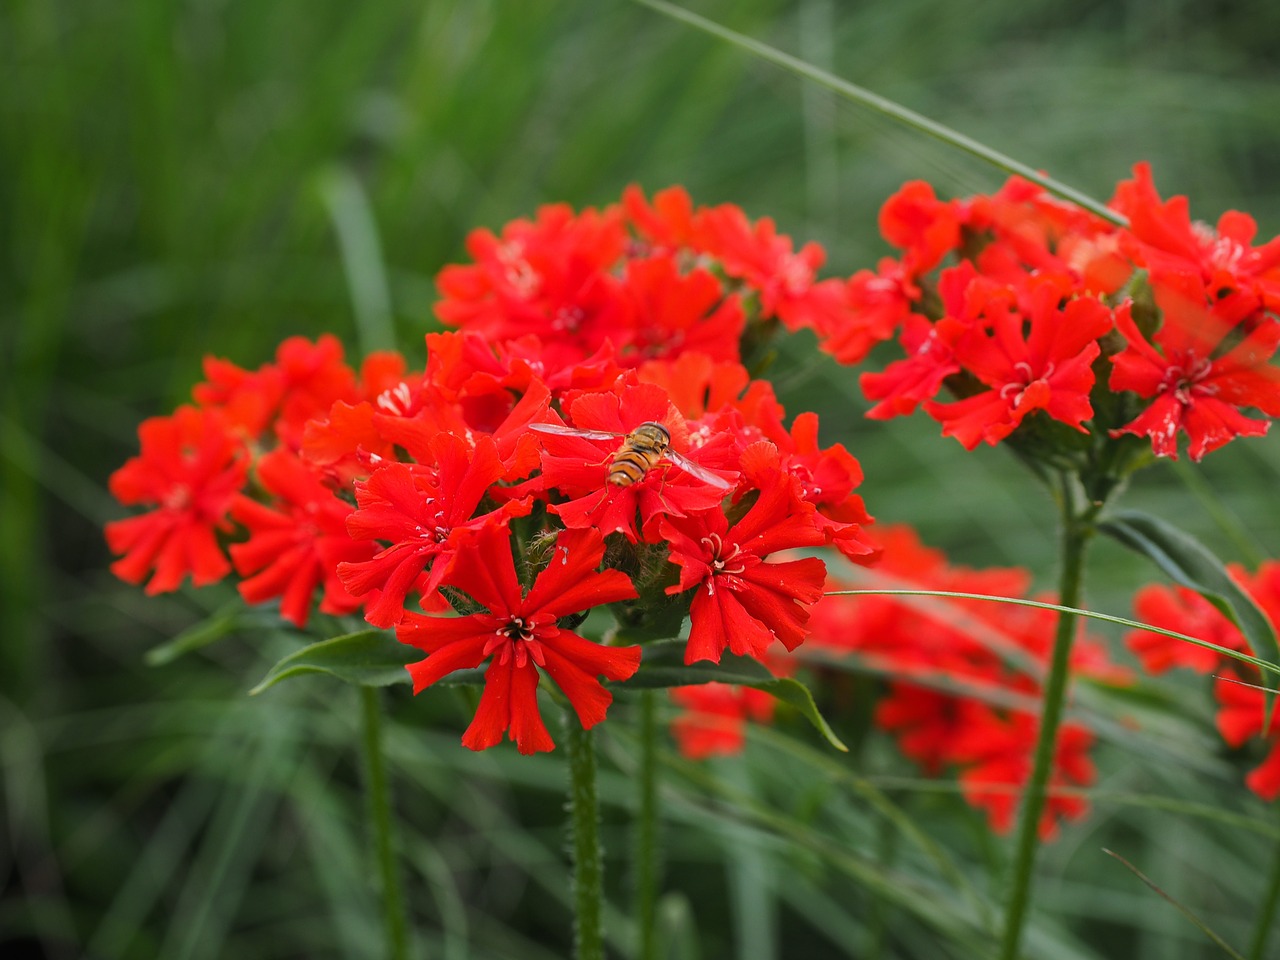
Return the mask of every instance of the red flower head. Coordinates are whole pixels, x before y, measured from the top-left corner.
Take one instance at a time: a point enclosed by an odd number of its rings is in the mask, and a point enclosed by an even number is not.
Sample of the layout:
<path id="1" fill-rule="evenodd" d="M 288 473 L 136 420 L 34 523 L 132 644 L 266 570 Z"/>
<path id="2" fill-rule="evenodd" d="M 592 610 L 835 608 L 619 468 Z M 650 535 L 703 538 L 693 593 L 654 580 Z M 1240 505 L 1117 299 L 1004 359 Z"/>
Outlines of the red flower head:
<path id="1" fill-rule="evenodd" d="M 906 265 L 889 258 L 880 260 L 877 271 L 863 270 L 857 272 L 848 280 L 845 292 L 845 308 L 817 328 L 821 349 L 831 355 L 839 364 L 852 365 L 861 362 L 875 345 L 890 338 L 908 319 L 914 316 L 913 305 L 921 296 L 921 291 L 912 278 Z"/>
<path id="2" fill-rule="evenodd" d="M 671 730 L 680 751 L 686 757 L 696 760 L 740 753 L 745 745 L 746 724 L 749 719 L 760 723 L 768 720 L 773 716 L 775 700 L 768 694 L 757 689 L 715 682 L 672 688 L 671 699 L 684 710 L 672 721 Z"/>
<path id="3" fill-rule="evenodd" d="M 251 437 L 258 437 L 274 421 L 275 433 L 280 441 L 295 450 L 301 448 L 304 425 L 313 417 L 326 415 L 337 400 L 354 401 L 358 398 L 354 373 L 344 362 L 342 345 L 336 337 L 325 334 L 313 343 L 302 336 L 287 338 L 277 349 L 275 363 L 265 365 L 253 374 L 228 362 L 212 359 L 206 360 L 205 371 L 210 381 L 195 386 L 194 395 L 199 406 L 223 409 L 228 420 Z"/>
<path id="4" fill-rule="evenodd" d="M 986 810 L 992 827 L 996 832 L 1005 833 L 1012 829 L 1020 802 L 1019 791 L 1006 789 L 1025 785 L 1030 777 L 1039 724 L 1038 718 L 1027 713 L 1014 713 L 1002 720 L 996 719 L 983 727 L 967 727 L 964 741 L 957 746 L 956 757 L 968 765 L 959 777 L 968 803 Z M 1087 752 L 1095 740 L 1092 732 L 1077 724 L 1066 721 L 1059 730 L 1049 788 L 1078 788 L 1090 785 L 1096 778 L 1096 769 Z M 1038 828 L 1041 839 L 1050 840 L 1057 835 L 1059 819 L 1078 819 L 1088 812 L 1089 802 L 1084 796 L 1049 793 Z"/>
<path id="5" fill-rule="evenodd" d="M 327 487 L 313 468 L 288 450 L 281 447 L 262 456 L 256 466 L 257 477 L 263 488 L 279 500 L 272 507 L 240 494 L 232 505 L 232 517 L 249 530 L 249 540 L 229 547 L 236 570 L 244 579 L 237 588 L 247 603 L 260 603 L 277 596 L 281 597 L 281 616 L 302 628 L 307 623 L 316 587 L 323 585 L 321 612 L 338 615 L 358 611 L 361 602 L 349 594 L 338 578 L 337 563 L 369 561 L 378 548 L 371 540 L 352 541 L 345 526 L 353 507 Z"/>
<path id="6" fill-rule="evenodd" d="M 945 325 L 936 325 L 923 316 L 912 313 L 905 318 L 901 340 L 907 358 L 892 363 L 882 372 L 860 374 L 859 383 L 865 395 L 877 403 L 866 413 L 870 419 L 885 419 L 912 413 L 920 403 L 934 396 L 948 377 L 960 371 L 961 366 L 955 355 L 956 343 L 977 320 L 975 308 L 986 301 L 969 295 L 977 274 L 971 263 L 966 262 L 942 272 L 938 286 L 943 308 L 948 316 L 966 321 Z"/>
<path id="7" fill-rule="evenodd" d="M 189 572 L 197 586 L 216 582 L 230 572 L 230 565 L 217 543 L 217 532 L 229 529 L 227 516 L 231 503 L 246 481 L 248 466 L 247 450 L 219 412 L 183 406 L 171 416 L 147 419 L 139 427 L 141 452 L 112 474 L 108 486 L 120 503 L 154 505 L 152 512 L 106 524 L 105 535 L 111 551 L 122 556 L 110 566 L 117 577 L 136 585 L 152 574 L 145 593 L 153 594 L 176 589 Z"/>
<path id="8" fill-rule="evenodd" d="M 694 228 L 699 249 L 717 259 L 730 277 L 742 280 L 759 293 L 761 313 L 766 317 L 778 317 L 789 330 L 818 326 L 831 307 L 827 296 L 832 295 L 839 301 L 839 281 L 815 282 L 815 274 L 826 258 L 820 245 L 812 242 L 793 252 L 791 238 L 777 232 L 774 220 L 766 217 L 752 223 L 738 206 L 725 204 L 718 207 L 700 210 L 696 216 Z"/>
<path id="9" fill-rule="evenodd" d="M 790 650 L 799 645 L 806 635 L 807 609 L 822 596 L 826 566 L 816 557 L 780 562 L 764 562 L 769 554 L 789 548 L 818 546 L 826 539 L 813 520 L 813 506 L 800 499 L 798 484 L 778 467 L 778 452 L 773 445 L 763 441 L 749 447 L 742 457 L 747 473 L 771 477 L 748 512 L 732 528 L 721 510 L 712 510 L 682 519 L 663 517 L 658 528 L 670 545 L 670 561 L 680 566 L 680 582 L 666 590 L 670 595 L 696 588 L 691 608 L 691 631 L 685 655 L 686 664 L 705 659 L 719 662 L 726 647 L 734 653 L 762 658 L 772 640 L 778 639 Z M 772 472 L 752 467 L 755 460 L 772 461 Z"/>
<path id="10" fill-rule="evenodd" d="M 1238 436 L 1265 435 L 1270 423 L 1246 417 L 1240 408 L 1253 407 L 1272 417 L 1280 415 L 1280 370 L 1268 364 L 1280 343 L 1280 322 L 1270 320 L 1245 333 L 1239 324 L 1251 311 L 1250 305 L 1232 297 L 1207 306 L 1208 292 L 1197 277 L 1168 275 L 1153 285 L 1155 298 L 1163 313 L 1163 324 L 1149 341 L 1124 307 L 1116 311 L 1116 324 L 1128 343 L 1124 351 L 1110 359 L 1114 365 L 1110 381 L 1112 391 L 1129 390 L 1152 400 L 1152 404 L 1132 422 L 1115 432 L 1149 436 L 1156 454 L 1176 459 L 1178 434 L 1185 431 L 1190 440 L 1189 455 L 1195 461 Z"/>
<path id="11" fill-rule="evenodd" d="M 657 515 L 681 515 L 718 506 L 733 484 L 732 437 L 716 437 L 695 451 L 689 449 L 689 426 L 663 390 L 654 384 L 620 382 L 614 391 L 580 394 L 567 402 L 572 427 L 544 431 L 543 483 L 571 499 L 551 507 L 568 528 L 595 528 L 606 534 L 621 532 L 635 543 Z M 620 456 L 640 448 L 632 432 L 645 424 L 657 424 L 668 436 L 657 457 Z M 637 469 L 623 472 L 615 467 L 621 459 L 636 463 Z M 655 445 L 647 441 L 642 448 L 652 451 Z"/>
<path id="12" fill-rule="evenodd" d="M 1112 329 L 1111 311 L 1098 300 L 1082 297 L 1059 306 L 1064 291 L 1046 278 L 1032 289 L 1027 315 L 1007 300 L 995 298 L 983 308 L 982 325 L 945 317 L 938 326 L 962 325 L 953 338 L 942 332 L 943 339 L 954 339 L 954 359 L 989 389 L 953 403 L 928 403 L 925 410 L 943 423 L 943 435 L 953 435 L 969 450 L 984 441 L 994 445 L 1012 433 L 1025 417 L 1037 410 L 1084 433 L 1083 421 L 1093 416 L 1089 395 L 1095 379 L 1090 366 L 1101 350 L 1096 340 Z"/>
<path id="13" fill-rule="evenodd" d="M 1142 622 L 1194 636 L 1230 649 L 1243 650 L 1244 640 L 1238 629 L 1216 608 L 1196 592 L 1181 586 L 1148 585 L 1139 590 L 1134 599 L 1135 616 Z M 1141 662 L 1144 669 L 1153 674 L 1159 674 L 1176 667 L 1188 668 L 1200 673 L 1210 673 L 1222 662 L 1222 655 L 1212 650 L 1149 631 L 1134 630 L 1125 635 L 1125 643 Z"/>
<path id="14" fill-rule="evenodd" d="M 1280 310 L 1280 237 L 1258 247 L 1252 246 L 1257 224 L 1251 216 L 1230 210 L 1219 219 L 1216 229 L 1190 219 L 1188 198 L 1179 195 L 1163 202 L 1154 186 L 1149 163 L 1136 164 L 1133 179 L 1119 183 L 1112 205 L 1129 218 L 1128 246 L 1138 262 L 1162 278 L 1172 273 L 1198 277 L 1214 295 L 1247 293 L 1273 310 Z"/>
<path id="15" fill-rule="evenodd" d="M 1219 677 L 1214 681 L 1214 694 L 1220 705 L 1215 724 L 1226 743 L 1235 748 L 1241 747 L 1252 737 L 1263 736 L 1264 696 L 1262 690 L 1233 681 L 1229 678 Z M 1246 776 L 1246 785 L 1264 800 L 1272 802 L 1280 795 L 1280 721 L 1280 715 L 1273 711 L 1270 727 L 1265 735 L 1270 741 L 1264 761 Z"/>
<path id="16" fill-rule="evenodd" d="M 959 245 L 961 221 L 954 204 L 938 200 L 931 185 L 922 181 L 910 181 L 886 201 L 879 214 L 879 226 L 882 234 L 891 244 L 905 251 L 907 260 L 916 274 L 930 272 L 949 253 Z"/>
<path id="17" fill-rule="evenodd" d="M 575 348 L 583 357 L 598 348 L 618 326 L 629 327 L 628 304 L 610 270 L 625 250 L 626 234 L 618 210 L 574 212 L 565 204 L 540 207 L 535 221 L 517 220 L 506 225 L 500 239 L 487 230 L 475 230 L 466 242 L 475 264 L 446 266 L 437 277 L 442 296 L 435 309 L 442 322 L 475 331 L 496 342 L 534 333 L 548 343 L 559 343 Z"/>
<path id="18" fill-rule="evenodd" d="M 473 668 L 490 659 L 479 708 L 461 742 L 474 751 L 496 745 L 507 732 L 524 755 L 554 748 L 537 706 L 538 667 L 546 671 L 570 702 L 585 729 L 603 720 L 612 697 L 597 678 L 625 680 L 637 671 L 642 654 L 639 646 L 613 647 L 595 643 L 557 625 L 562 617 L 605 604 L 637 597 L 629 578 L 618 570 L 596 571 L 604 552 L 603 537 L 591 530 L 561 532 L 548 565 L 540 572 L 527 595 L 523 593 L 515 569 L 509 537 L 503 525 L 490 523 L 469 532 L 445 582 L 465 592 L 489 612 L 450 619 L 408 613 L 396 629 L 399 640 L 428 652 L 427 659 L 408 665 L 416 693 L 457 669 Z"/>
<path id="19" fill-rule="evenodd" d="M 429 444 L 434 460 L 433 466 L 390 463 L 375 471 L 367 481 L 356 483 L 357 510 L 346 521 L 352 539 L 382 541 L 390 544 L 370 560 L 338 563 L 337 572 L 347 590 L 368 602 L 365 618 L 375 626 L 390 627 L 404 615 L 403 605 L 408 592 L 415 589 L 429 599 L 459 551 L 459 531 L 528 510 L 523 502 L 510 502 L 493 513 L 472 517 L 490 487 L 505 473 L 492 438 L 480 436 L 473 450 L 462 438 L 441 432 Z M 419 584 L 420 574 L 429 570 L 428 578 Z"/>
<path id="20" fill-rule="evenodd" d="M 737 295 L 726 296 L 721 283 L 711 272 L 700 267 L 681 274 L 674 258 L 666 255 L 626 261 L 624 275 L 625 288 L 635 305 L 633 330 L 617 329 L 611 332 L 622 358 L 630 365 L 645 359 L 677 356 L 687 351 L 698 351 L 716 360 L 735 361 L 739 359 L 739 343 L 746 320 Z"/>
<path id="21" fill-rule="evenodd" d="M 671 254 L 694 248 L 694 210 L 691 198 L 683 187 L 675 186 L 656 192 L 651 205 L 646 199 L 642 190 L 637 185 L 630 185 L 623 191 L 622 204 L 630 223 L 648 249 Z"/>

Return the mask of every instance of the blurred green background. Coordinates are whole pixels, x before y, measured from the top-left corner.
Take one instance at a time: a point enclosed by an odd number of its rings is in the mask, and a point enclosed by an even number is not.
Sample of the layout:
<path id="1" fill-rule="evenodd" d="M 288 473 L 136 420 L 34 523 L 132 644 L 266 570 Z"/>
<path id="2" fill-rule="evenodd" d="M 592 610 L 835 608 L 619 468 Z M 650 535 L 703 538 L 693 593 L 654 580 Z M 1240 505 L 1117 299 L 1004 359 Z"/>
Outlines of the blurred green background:
<path id="1" fill-rule="evenodd" d="M 439 267 L 462 258 L 466 231 L 532 213 L 539 203 L 608 204 L 631 182 L 651 190 L 681 182 L 700 203 L 735 202 L 800 240 L 822 241 L 833 273 L 848 273 L 889 252 L 874 229 L 877 207 L 904 179 L 929 178 L 944 196 L 994 189 L 1001 174 L 722 44 L 622 0 L 442 0 L 419 4 L 220 0 L 7 0 L 0 8 L 0 698 L 5 817 L 0 844 L 0 952 L 19 957 L 359 957 L 379 955 L 352 745 L 357 701 L 319 681 L 247 701 L 243 691 L 299 639 L 275 628 L 243 629 L 184 661 L 148 668 L 142 655 L 227 602 L 225 589 L 148 599 L 109 576 L 101 523 L 123 514 L 105 492 L 106 476 L 136 450 L 136 424 L 185 400 L 207 352 L 255 368 L 286 335 L 336 332 L 356 355 L 389 339 L 420 359 Z M 977 0 L 973 3 L 710 0 L 689 7 L 879 92 L 1103 199 L 1137 160 L 1151 160 L 1163 194 L 1189 193 L 1194 214 L 1212 222 L 1227 207 L 1252 212 L 1265 239 L 1280 231 L 1280 5 L 1263 2 Z M 431 956 L 560 957 L 567 945 L 557 759 L 467 754 L 455 743 L 461 708 L 396 689 L 392 748 L 414 910 Z M 679 956 L 873 956 L 972 956 L 962 939 L 914 934 L 866 879 L 794 852 L 780 859 L 775 832 L 707 820 L 718 802 L 688 782 L 673 815 L 682 851 L 667 864 L 673 895 L 663 909 Z M 819 409 L 826 442 L 844 441 L 864 463 L 868 507 L 884 521 L 910 521 L 959 563 L 1030 565 L 1042 586 L 1053 583 L 1053 519 L 1048 500 L 1001 450 L 967 454 L 925 420 L 868 424 L 851 375 L 817 356 L 807 335 L 787 344 L 774 372 L 789 410 Z M 1130 837 L 1147 870 L 1243 941 L 1273 841 L 1202 820 L 1170 843 L 1174 813 L 1106 806 L 1048 855 L 1039 956 L 1206 957 L 1199 936 L 1114 863 L 1099 864 L 1092 830 Z M 1240 770 L 1213 745 L 1207 696 L 1198 686 L 1182 722 L 1187 765 L 1119 749 L 1105 767 L 1123 788 L 1185 797 L 1262 816 L 1234 787 Z M 1233 444 L 1202 468 L 1212 490 L 1268 557 L 1280 551 L 1279 456 L 1274 439 Z M 836 809 L 805 766 L 788 790 L 764 773 L 781 761 L 753 743 L 754 763 L 715 774 L 776 805 L 814 839 L 835 828 L 813 811 Z M 1182 521 L 1230 558 L 1240 551 L 1171 469 L 1141 476 L 1128 503 Z M 948 797 L 903 791 L 924 830 L 951 831 L 978 882 L 1003 853 Z M 1094 605 L 1123 615 L 1131 588 L 1154 575 L 1103 545 L 1091 581 Z M 841 798 L 844 836 L 855 852 L 882 841 L 854 798 Z M 627 747 L 620 733 L 607 785 L 612 830 L 622 830 Z M 609 849 L 624 858 L 626 834 L 615 832 Z M 625 904 L 625 870 L 610 879 Z"/>

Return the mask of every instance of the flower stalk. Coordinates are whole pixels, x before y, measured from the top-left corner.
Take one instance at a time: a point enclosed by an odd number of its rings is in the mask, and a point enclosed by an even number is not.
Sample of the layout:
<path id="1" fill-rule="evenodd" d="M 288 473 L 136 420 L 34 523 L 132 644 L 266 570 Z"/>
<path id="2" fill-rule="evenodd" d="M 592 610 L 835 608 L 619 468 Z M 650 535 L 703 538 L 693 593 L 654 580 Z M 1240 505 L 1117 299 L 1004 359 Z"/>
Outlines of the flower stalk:
<path id="1" fill-rule="evenodd" d="M 569 803 L 574 911 L 575 960 L 604 960 L 602 921 L 603 883 L 603 867 L 597 789 L 597 767 L 594 743 L 591 731 L 583 728 L 576 715 L 566 714 L 567 742 L 570 778 Z"/>
<path id="2" fill-rule="evenodd" d="M 381 709 L 377 688 L 362 685 L 360 689 L 362 706 L 363 738 L 367 796 L 380 882 L 388 957 L 392 960 L 408 960 L 410 954 L 407 916 L 395 854 L 393 812 L 388 779 L 382 747 L 382 730 Z"/>
<path id="3" fill-rule="evenodd" d="M 640 754 L 638 774 L 638 812 L 635 830 L 635 915 L 638 931 L 638 960 L 657 960 L 656 912 L 659 878 L 658 814 L 656 758 L 658 735 L 656 692 L 646 691 L 640 696 Z"/>
<path id="4" fill-rule="evenodd" d="M 1076 615 L 1062 611 L 1058 617 L 1049 671 L 1044 686 L 1040 725 L 1031 773 L 1018 820 L 1014 863 L 1000 956 L 1001 960 L 1016 960 L 1033 883 L 1033 869 L 1039 845 L 1039 827 L 1047 798 L 1047 788 L 1051 778 L 1070 672 L 1070 656 L 1076 629 Z M 1059 503 L 1062 514 L 1059 602 L 1065 607 L 1078 607 L 1082 597 L 1085 552 L 1094 532 L 1094 524 L 1103 504 L 1099 501 L 1080 502 L 1071 476 L 1063 474 Z"/>

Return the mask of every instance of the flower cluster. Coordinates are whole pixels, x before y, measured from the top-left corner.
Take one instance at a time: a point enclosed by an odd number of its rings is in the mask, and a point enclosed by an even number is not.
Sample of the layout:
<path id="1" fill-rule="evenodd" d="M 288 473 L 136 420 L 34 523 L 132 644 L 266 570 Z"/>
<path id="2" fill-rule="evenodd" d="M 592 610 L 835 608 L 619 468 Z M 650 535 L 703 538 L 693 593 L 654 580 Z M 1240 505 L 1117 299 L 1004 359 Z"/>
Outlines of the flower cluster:
<path id="1" fill-rule="evenodd" d="M 1177 458 L 1179 437 L 1185 434 L 1193 460 L 1237 437 L 1265 434 L 1271 421 L 1247 414 L 1280 415 L 1280 371 L 1270 363 L 1280 342 L 1280 238 L 1254 247 L 1255 222 L 1242 212 L 1227 212 L 1214 227 L 1191 221 L 1186 198 L 1160 199 L 1146 165 L 1138 165 L 1131 180 L 1120 183 L 1110 206 L 1129 223 L 1125 229 L 1015 177 L 993 195 L 944 202 L 925 182 L 908 183 L 882 207 L 879 224 L 884 237 L 903 253 L 849 279 L 847 298 L 855 307 L 816 327 L 822 347 L 842 363 L 858 363 L 874 345 L 897 334 L 906 357 L 859 379 L 875 419 L 911 413 L 920 406 L 968 449 L 1009 439 L 1034 456 L 1057 458 L 1129 436 L 1146 437 L 1156 456 Z"/>
<path id="2" fill-rule="evenodd" d="M 836 595 L 828 596 L 814 609 L 807 646 L 783 667 L 853 666 L 887 676 L 885 694 L 874 707 L 874 726 L 894 737 L 901 752 L 932 777 L 956 769 L 966 800 L 986 812 L 993 829 L 1005 833 L 1014 825 L 1019 789 L 1029 780 L 1039 727 L 1038 708 L 1057 614 L 1047 610 L 957 598 Z M 894 525 L 878 531 L 884 550 L 881 562 L 857 586 L 875 589 L 922 589 L 1026 598 L 1030 576 L 1022 569 L 975 570 L 949 565 L 941 552 L 924 547 L 910 528 Z M 747 690 L 686 688 L 672 693 L 683 710 L 672 727 L 682 751 L 691 758 L 741 749 L 746 719 L 761 720 L 770 716 Z M 1090 729 L 1070 719 L 1061 727 L 1050 787 L 1080 789 L 1093 783 L 1096 772 L 1088 754 L 1096 741 Z M 1126 673 L 1109 663 L 1103 645 L 1082 636 L 1073 646 L 1072 674 L 1110 683 L 1126 682 Z M 1051 794 L 1039 828 L 1043 837 L 1054 836 L 1060 820 L 1082 818 L 1089 805 L 1078 793 Z"/>
<path id="3" fill-rule="evenodd" d="M 608 605 L 631 631 L 687 613 L 691 623 L 685 661 L 719 660 L 724 651 L 760 657 L 776 640 L 791 650 L 805 638 L 809 610 L 824 590 L 825 564 L 815 557 L 776 559 L 778 551 L 830 545 L 859 562 L 876 553 L 861 526 L 870 521 L 855 490 L 862 478 L 858 463 L 843 446 L 820 447 L 816 415 L 802 413 L 789 425 L 769 382 L 752 379 L 740 361 L 741 339 L 776 320 L 794 327 L 820 308 L 834 287 L 812 277 L 822 255 L 812 244 L 797 252 L 767 219 L 753 224 L 734 206 L 695 210 L 685 192 L 673 188 L 648 201 L 637 189 L 604 211 L 546 207 L 535 218 L 470 236 L 474 263 L 444 269 L 437 315 L 460 330 L 426 335 L 426 367 L 413 371 L 398 353 L 374 354 L 355 372 L 334 337 L 289 340 L 256 372 L 211 358 L 191 405 L 142 424 L 142 452 L 114 474 L 110 486 L 120 502 L 150 509 L 106 528 L 117 574 L 153 593 L 236 574 L 247 603 L 279 599 L 282 616 L 303 627 L 318 597 L 322 613 L 362 615 L 427 655 L 408 669 L 418 691 L 459 669 L 488 665 L 479 709 L 462 742 L 481 750 L 510 735 L 525 754 L 553 748 L 536 703 L 540 675 L 551 677 L 587 728 L 602 720 L 612 697 L 600 680 L 625 681 L 640 667 L 640 647 L 609 644 L 574 632 L 592 609 Z"/>
<path id="4" fill-rule="evenodd" d="M 1146 630 L 1132 630 L 1125 641 L 1149 673 L 1159 674 L 1178 667 L 1214 676 L 1214 695 L 1218 702 L 1217 727 L 1226 744 L 1239 749 L 1253 738 L 1262 737 L 1267 748 L 1264 760 L 1245 777 L 1248 788 L 1268 802 L 1280 797 L 1280 721 L 1273 712 L 1270 727 L 1264 731 L 1265 706 L 1262 685 L 1271 685 L 1256 668 L 1212 650 Z M 1179 586 L 1151 585 L 1141 589 L 1135 598 L 1136 617 L 1153 626 L 1188 634 L 1238 652 L 1254 654 L 1240 630 L 1217 608 L 1193 590 Z M 1267 561 L 1252 575 L 1236 564 L 1228 568 L 1233 579 L 1252 598 L 1273 623 L 1280 623 L 1280 561 Z"/>

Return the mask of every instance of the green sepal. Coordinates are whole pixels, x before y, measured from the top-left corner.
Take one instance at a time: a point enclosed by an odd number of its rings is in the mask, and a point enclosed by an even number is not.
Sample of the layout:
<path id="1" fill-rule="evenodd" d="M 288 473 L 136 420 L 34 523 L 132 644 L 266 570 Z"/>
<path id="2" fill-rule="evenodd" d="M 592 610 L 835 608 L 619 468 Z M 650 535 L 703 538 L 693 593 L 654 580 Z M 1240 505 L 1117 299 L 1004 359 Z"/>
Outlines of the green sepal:
<path id="1" fill-rule="evenodd" d="M 1253 599 L 1232 580 L 1224 565 L 1199 541 L 1159 518 L 1137 511 L 1121 511 L 1097 525 L 1099 529 L 1136 552 L 1150 559 L 1175 582 L 1198 593 L 1240 629 L 1255 656 L 1275 664 L 1280 663 L 1280 651 L 1274 627 Z M 1269 689 L 1265 694 L 1264 729 L 1269 726 L 1276 695 Z"/>
<path id="2" fill-rule="evenodd" d="M 369 629 L 313 643 L 285 657 L 272 666 L 262 680 L 248 692 L 253 696 L 286 679 L 307 673 L 324 673 L 358 686 L 379 687 L 411 682 L 405 665 L 422 659 L 422 651 L 397 641 L 391 633 L 376 629 Z"/>
<path id="3" fill-rule="evenodd" d="M 642 689 L 665 688 L 716 682 L 749 687 L 763 691 L 795 708 L 834 748 L 847 753 L 848 749 L 820 713 L 809 689 L 794 678 L 776 678 L 763 664 L 751 658 L 725 653 L 719 664 L 705 660 L 685 665 L 682 661 L 684 642 L 669 642 L 646 648 L 641 669 L 623 685 L 622 689 Z"/>

